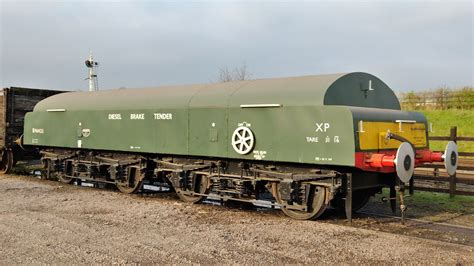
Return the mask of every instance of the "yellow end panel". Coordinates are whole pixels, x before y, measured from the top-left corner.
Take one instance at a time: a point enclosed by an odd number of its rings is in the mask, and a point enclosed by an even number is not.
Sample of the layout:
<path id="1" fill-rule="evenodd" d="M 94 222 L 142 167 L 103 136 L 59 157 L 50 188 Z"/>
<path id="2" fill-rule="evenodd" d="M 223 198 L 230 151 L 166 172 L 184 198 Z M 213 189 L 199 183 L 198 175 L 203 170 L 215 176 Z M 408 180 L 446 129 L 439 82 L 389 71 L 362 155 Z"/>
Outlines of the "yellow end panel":
<path id="1" fill-rule="evenodd" d="M 363 132 L 358 131 L 359 137 L 360 150 L 396 149 L 400 146 L 400 142 L 392 139 L 386 142 L 385 137 L 388 130 L 393 133 L 401 136 L 407 139 L 417 147 L 427 147 L 425 124 L 421 123 L 402 123 L 400 132 L 400 124 L 395 122 L 367 122 L 363 121 Z"/>

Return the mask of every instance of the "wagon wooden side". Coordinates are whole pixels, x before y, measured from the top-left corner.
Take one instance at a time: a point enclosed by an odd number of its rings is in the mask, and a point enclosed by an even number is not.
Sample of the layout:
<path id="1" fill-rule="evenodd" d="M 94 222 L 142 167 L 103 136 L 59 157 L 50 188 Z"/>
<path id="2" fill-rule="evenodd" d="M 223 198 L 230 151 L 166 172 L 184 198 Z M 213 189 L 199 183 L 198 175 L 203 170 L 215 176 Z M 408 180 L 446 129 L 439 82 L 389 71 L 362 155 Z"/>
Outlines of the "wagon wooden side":
<path id="1" fill-rule="evenodd" d="M 56 94 L 64 92 L 65 91 L 60 91 L 39 89 L 16 87 L 3 88 L 0 97 L 0 173 L 9 173 L 18 160 L 39 158 L 38 154 L 36 150 L 26 150 L 21 147 L 21 137 L 23 133 L 23 129 L 24 117 L 26 113 L 32 111 L 35 105 L 43 99 Z"/>

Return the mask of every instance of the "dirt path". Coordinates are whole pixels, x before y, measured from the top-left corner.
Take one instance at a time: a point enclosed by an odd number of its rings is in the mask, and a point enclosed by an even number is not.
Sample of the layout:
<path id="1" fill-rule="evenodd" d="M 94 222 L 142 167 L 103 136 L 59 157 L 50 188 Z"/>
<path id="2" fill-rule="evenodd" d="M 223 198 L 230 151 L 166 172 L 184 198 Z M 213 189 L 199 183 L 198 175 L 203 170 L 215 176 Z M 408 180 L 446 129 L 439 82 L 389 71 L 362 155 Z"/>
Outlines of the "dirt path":
<path id="1" fill-rule="evenodd" d="M 474 263 L 474 247 L 431 240 L 315 221 L 294 221 L 273 212 L 262 213 L 207 205 L 194 205 L 182 203 L 172 196 L 163 195 L 155 196 L 126 195 L 113 191 L 61 185 L 56 182 L 36 180 L 30 177 L 0 176 L 0 264 L 24 263 L 267 263 L 271 262 L 294 263 L 331 263 L 338 262 L 355 263 L 364 262 L 375 263 L 379 262 L 394 263 Z"/>

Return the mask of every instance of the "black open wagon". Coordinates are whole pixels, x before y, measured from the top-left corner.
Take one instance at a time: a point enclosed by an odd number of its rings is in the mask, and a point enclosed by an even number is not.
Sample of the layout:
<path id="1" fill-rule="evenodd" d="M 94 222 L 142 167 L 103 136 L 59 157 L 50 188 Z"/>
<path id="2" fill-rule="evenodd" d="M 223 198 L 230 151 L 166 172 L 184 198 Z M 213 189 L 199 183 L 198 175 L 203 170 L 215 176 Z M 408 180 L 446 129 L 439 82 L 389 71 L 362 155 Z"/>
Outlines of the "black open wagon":
<path id="1" fill-rule="evenodd" d="M 35 105 L 43 99 L 56 94 L 64 92 L 65 91 L 61 91 L 27 88 L 15 87 L 3 88 L 0 97 L 0 153 L 1 157 L 0 166 L 0 173 L 9 173 L 18 160 L 39 158 L 39 155 L 36 150 L 27 150 L 22 147 L 21 143 L 21 139 L 23 132 L 24 117 L 26 113 L 32 111 Z"/>

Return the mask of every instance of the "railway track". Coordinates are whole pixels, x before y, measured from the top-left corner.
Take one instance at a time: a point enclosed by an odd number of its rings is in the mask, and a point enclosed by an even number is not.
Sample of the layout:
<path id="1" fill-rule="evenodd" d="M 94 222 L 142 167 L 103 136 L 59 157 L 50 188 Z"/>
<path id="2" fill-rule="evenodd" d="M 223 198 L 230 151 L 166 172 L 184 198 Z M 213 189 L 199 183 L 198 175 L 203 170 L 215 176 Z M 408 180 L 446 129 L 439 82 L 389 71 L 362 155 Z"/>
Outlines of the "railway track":
<path id="1" fill-rule="evenodd" d="M 376 230 L 379 229 L 386 232 L 398 233 L 401 234 L 414 236 L 426 239 L 429 239 L 458 244 L 473 247 L 474 245 L 474 227 L 438 222 L 429 221 L 413 218 L 405 218 L 405 226 L 401 227 L 397 230 L 395 226 L 383 226 L 389 224 L 389 223 L 396 224 L 401 221 L 401 217 L 393 215 L 379 214 L 366 211 L 359 211 L 358 214 L 359 218 L 364 219 L 370 218 L 381 224 L 382 226 L 378 226 Z M 368 228 L 368 226 L 358 223 L 356 218 L 355 227 L 359 227 Z"/>
<path id="2" fill-rule="evenodd" d="M 455 228 L 461 230 L 467 230 L 469 233 L 474 235 L 474 227 L 452 224 L 440 222 L 436 222 L 423 220 L 414 218 L 405 218 L 405 221 L 417 224 L 421 224 L 426 225 L 444 227 Z M 402 218 L 398 216 L 392 215 L 380 214 L 364 211 L 360 211 L 357 213 L 364 215 L 375 217 L 389 218 L 392 219 L 401 220 Z"/>
<path id="3" fill-rule="evenodd" d="M 402 225 L 399 216 L 376 213 L 371 206 L 374 202 L 370 203 L 360 211 L 356 212 L 353 216 L 352 225 L 346 219 L 345 214 L 334 209 L 328 209 L 325 213 L 316 223 L 325 223 L 350 227 L 410 236 L 419 238 L 463 245 L 463 246 L 474 247 L 474 228 L 466 226 L 440 222 L 434 222 L 413 218 L 406 218 L 405 225 Z M 285 216 L 281 214 L 278 206 L 261 204 L 243 204 L 236 202 L 224 202 L 210 198 L 201 203 L 204 205 L 211 206 L 215 206 L 225 212 L 224 208 L 229 208 L 231 216 L 240 211 L 245 212 L 254 213 L 262 216 L 262 212 L 280 217 L 285 220 Z M 148 185 L 144 185 L 144 190 L 140 191 L 137 196 L 159 201 L 174 201 L 179 202 L 176 193 L 164 187 Z M 80 182 L 80 184 L 69 185 L 65 185 L 58 182 L 62 186 L 81 186 L 99 189 L 116 190 L 113 186 L 108 186 L 105 184 Z M 40 179 L 40 176 L 35 177 Z M 37 180 L 41 182 L 44 180 Z"/>
<path id="4" fill-rule="evenodd" d="M 333 224 L 371 230 L 380 231 L 440 241 L 464 245 L 474 247 L 474 228 L 466 226 L 452 224 L 448 223 L 428 221 L 414 218 L 405 218 L 405 225 L 401 225 L 401 217 L 394 215 L 381 214 L 371 211 L 370 205 L 375 203 L 370 203 L 360 211 L 354 213 L 352 224 L 349 224 L 344 213 L 330 208 L 317 222 Z M 269 204 L 244 204 L 237 202 L 223 202 L 211 197 L 202 202 L 203 205 L 229 208 L 234 211 L 237 209 L 259 215 L 263 212 L 282 217 L 280 218 L 285 219 L 281 213 L 278 206 Z M 179 202 L 175 192 L 166 187 L 161 187 L 156 185 L 146 184 L 143 190 L 138 193 L 137 197 L 145 197 L 149 199 L 166 200 L 175 200 Z M 69 186 L 79 186 L 99 189 L 116 190 L 113 186 L 106 186 L 108 184 L 80 182 L 79 184 L 75 183 Z M 40 178 L 40 176 L 35 177 Z"/>
<path id="5" fill-rule="evenodd" d="M 431 264 L 448 263 L 472 264 L 474 246 L 454 244 L 433 240 L 433 231 L 424 230 L 421 237 L 407 226 L 401 227 L 399 222 L 385 222 L 380 218 L 355 218 L 357 226 L 349 226 L 343 217 L 335 221 L 327 216 L 318 221 L 298 221 L 287 218 L 278 211 L 268 211 L 262 214 L 260 209 L 245 210 L 200 204 L 196 206 L 178 201 L 174 193 L 126 195 L 109 190 L 71 186 L 29 177 L 1 176 L 1 201 L 10 204 L 1 204 L 3 233 L 2 248 L 4 264 L 51 263 L 63 263 L 67 261 L 76 261 L 93 264 L 106 263 L 221 263 L 324 263 L 328 264 L 373 262 L 414 264 L 422 262 Z"/>

